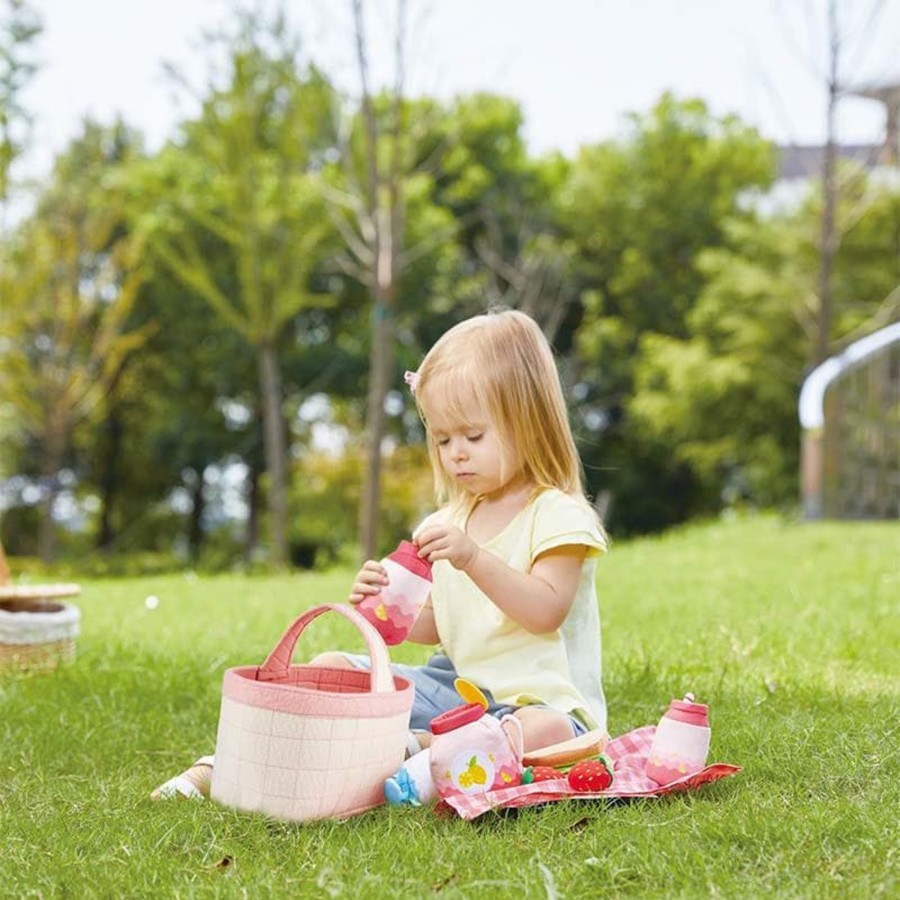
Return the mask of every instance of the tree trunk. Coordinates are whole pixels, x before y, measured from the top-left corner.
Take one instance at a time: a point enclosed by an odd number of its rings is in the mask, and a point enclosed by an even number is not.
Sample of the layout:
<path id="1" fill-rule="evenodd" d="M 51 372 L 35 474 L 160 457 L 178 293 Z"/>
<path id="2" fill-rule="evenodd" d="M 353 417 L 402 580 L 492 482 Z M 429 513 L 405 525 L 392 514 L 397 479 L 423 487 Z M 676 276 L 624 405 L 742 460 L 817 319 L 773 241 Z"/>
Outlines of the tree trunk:
<path id="1" fill-rule="evenodd" d="M 369 89 L 369 73 L 362 0 L 354 0 L 353 9 L 358 69 L 362 88 L 361 109 L 365 131 L 365 157 L 366 163 L 365 206 L 371 238 L 372 256 L 371 283 L 373 291 L 373 314 L 366 421 L 367 433 L 366 461 L 359 522 L 360 547 L 364 558 L 372 558 L 377 554 L 381 488 L 381 452 L 385 426 L 384 401 L 390 385 L 393 360 L 394 325 L 392 320 L 397 272 L 398 249 L 403 236 L 402 135 L 405 24 L 408 5 L 402 0 L 398 1 L 394 48 L 396 71 L 392 95 L 393 115 L 392 124 L 387 134 L 389 157 L 383 163 L 379 155 L 379 128 Z"/>
<path id="2" fill-rule="evenodd" d="M 282 392 L 280 371 L 276 350 L 273 341 L 264 341 L 259 348 L 259 372 L 263 411 L 264 452 L 267 472 L 269 477 L 268 498 L 272 546 L 272 562 L 278 568 L 286 568 L 288 561 L 286 532 L 287 516 L 286 473 L 286 440 L 285 427 L 281 409 Z"/>
<path id="3" fill-rule="evenodd" d="M 96 545 L 99 550 L 107 552 L 111 549 L 116 536 L 112 525 L 113 511 L 119 491 L 119 473 L 118 460 L 120 456 L 124 428 L 120 417 L 114 408 L 108 416 L 105 427 L 107 437 L 102 458 L 102 470 L 99 475 L 101 502 L 100 520 Z"/>
<path id="4" fill-rule="evenodd" d="M 11 574 L 6 556 L 1 542 L 0 545 L 0 586 L 8 585 L 11 581 Z"/>
<path id="5" fill-rule="evenodd" d="M 64 459 L 67 436 L 67 423 L 64 415 L 58 412 L 51 412 L 47 420 L 41 456 L 40 474 L 45 488 L 44 495 L 39 505 L 38 550 L 41 561 L 46 564 L 51 564 L 55 560 L 56 546 L 53 513 L 59 492 L 58 476 Z"/>
<path id="6" fill-rule="evenodd" d="M 202 521 L 205 509 L 203 465 L 195 470 L 196 477 L 193 481 L 191 501 L 192 505 L 188 526 L 188 551 L 190 559 L 195 562 L 198 558 L 203 541 Z"/>
<path id="7" fill-rule="evenodd" d="M 253 465 L 249 467 L 248 478 L 248 490 L 247 494 L 248 514 L 244 537 L 244 561 L 248 564 L 252 561 L 259 539 L 259 502 L 260 498 L 259 481 L 259 472 L 257 466 Z"/>
<path id="8" fill-rule="evenodd" d="M 836 172 L 836 108 L 840 90 L 838 82 L 839 41 L 837 21 L 836 0 L 829 0 L 829 30 L 830 46 L 826 132 L 822 174 L 822 210 L 820 244 L 820 260 L 818 280 L 818 297 L 819 301 L 813 362 L 816 366 L 829 357 L 830 347 L 832 296 L 832 274 L 838 242 L 835 217 L 837 199 Z"/>
<path id="9" fill-rule="evenodd" d="M 385 428 L 384 402 L 390 381 L 393 347 L 393 326 L 391 319 L 390 292 L 385 293 L 380 286 L 376 291 L 373 314 L 366 420 L 367 425 L 366 448 L 366 463 L 360 513 L 360 538 L 361 552 L 364 559 L 375 558 L 378 546 L 378 529 L 380 506 L 381 449 Z"/>

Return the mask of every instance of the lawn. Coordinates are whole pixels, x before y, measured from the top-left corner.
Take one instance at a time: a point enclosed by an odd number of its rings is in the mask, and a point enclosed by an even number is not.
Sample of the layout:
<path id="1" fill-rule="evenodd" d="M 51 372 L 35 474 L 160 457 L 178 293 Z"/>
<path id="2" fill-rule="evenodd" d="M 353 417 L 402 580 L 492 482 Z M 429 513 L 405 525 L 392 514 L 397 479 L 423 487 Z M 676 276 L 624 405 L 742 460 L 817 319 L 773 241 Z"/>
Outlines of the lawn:
<path id="1" fill-rule="evenodd" d="M 900 526 L 894 523 L 800 523 L 763 516 L 685 528 L 655 539 L 619 543 L 599 567 L 607 694 L 613 735 L 656 721 L 671 699 L 689 690 L 711 706 L 712 760 L 740 764 L 745 771 L 689 795 L 608 805 L 589 800 L 485 816 L 473 822 L 439 818 L 426 809 L 379 809 L 344 822 L 287 824 L 202 803 L 152 803 L 146 796 L 156 784 L 213 747 L 222 671 L 230 665 L 260 662 L 294 615 L 311 604 L 342 599 L 352 573 L 307 574 L 278 578 L 176 576 L 82 583 L 83 629 L 75 662 L 50 675 L 0 675 L 0 895 L 14 897 L 509 897 L 871 897 L 900 895 L 900 650 Z M 322 617 L 301 638 L 301 657 L 333 647 L 361 649 L 361 641 L 338 617 Z M 397 661 L 419 661 L 426 651 L 410 645 L 392 653 Z"/>

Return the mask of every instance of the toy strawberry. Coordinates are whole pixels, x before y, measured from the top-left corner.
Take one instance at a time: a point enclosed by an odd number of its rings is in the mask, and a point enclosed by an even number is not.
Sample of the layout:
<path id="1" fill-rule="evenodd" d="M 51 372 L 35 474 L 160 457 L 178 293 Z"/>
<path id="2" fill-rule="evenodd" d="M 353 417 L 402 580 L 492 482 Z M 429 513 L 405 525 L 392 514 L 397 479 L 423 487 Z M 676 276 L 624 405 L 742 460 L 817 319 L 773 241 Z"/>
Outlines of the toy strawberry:
<path id="1" fill-rule="evenodd" d="M 613 780 L 612 767 L 606 756 L 601 756 L 596 759 L 586 760 L 576 763 L 568 773 L 568 782 L 574 791 L 589 793 L 600 792 L 609 788 Z"/>
<path id="2" fill-rule="evenodd" d="M 548 766 L 538 765 L 525 768 L 523 773 L 521 783 L 526 784 L 558 779 L 564 777 L 564 773 L 554 768 Z"/>

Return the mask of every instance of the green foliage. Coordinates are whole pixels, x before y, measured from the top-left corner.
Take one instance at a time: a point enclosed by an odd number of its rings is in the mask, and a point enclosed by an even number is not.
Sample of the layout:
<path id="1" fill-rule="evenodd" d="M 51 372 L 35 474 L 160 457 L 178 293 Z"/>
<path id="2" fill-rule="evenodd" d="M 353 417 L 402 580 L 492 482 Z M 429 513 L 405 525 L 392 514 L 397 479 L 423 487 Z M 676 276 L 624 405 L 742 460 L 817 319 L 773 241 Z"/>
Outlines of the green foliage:
<path id="1" fill-rule="evenodd" d="M 741 774 L 690 794 L 615 804 L 563 803 L 468 821 L 438 817 L 427 809 L 379 809 L 344 822 L 289 824 L 204 803 L 151 803 L 148 791 L 214 746 L 222 672 L 228 666 L 260 663 L 293 617 L 314 604 L 343 600 L 352 571 L 269 578 L 178 576 L 85 582 L 78 602 L 84 619 L 75 662 L 51 675 L 5 676 L 0 683 L 0 745 L 4 749 L 0 785 L 0 881 L 11 896 L 281 896 L 399 898 L 431 896 L 508 898 L 566 896 L 878 897 L 896 895 L 900 882 L 895 822 L 900 795 L 895 733 L 900 687 L 896 670 L 896 524 L 802 525 L 766 516 L 678 529 L 661 538 L 618 543 L 597 570 L 604 625 L 604 671 L 613 735 L 656 722 L 670 699 L 690 689 L 711 706 L 712 760 L 742 765 Z M 326 649 L 362 650 L 362 640 L 340 619 L 323 616 L 299 639 L 298 662 Z M 397 661 L 421 662 L 427 649 L 403 644 L 390 652 Z"/>
<path id="2" fill-rule="evenodd" d="M 520 106 L 508 98 L 482 93 L 457 99 L 436 117 L 433 132 L 424 143 L 436 160 L 435 201 L 451 213 L 458 226 L 455 265 L 434 296 L 435 321 L 423 326 L 429 336 L 426 347 L 449 325 L 465 316 L 481 312 L 490 305 L 500 303 L 526 309 L 540 321 L 553 319 L 558 300 L 557 271 L 547 272 L 565 261 L 557 242 L 559 230 L 552 198 L 565 176 L 565 165 L 558 156 L 545 161 L 529 159 L 521 130 L 523 122 Z"/>
<path id="3" fill-rule="evenodd" d="M 63 553 L 103 548 L 98 564 L 146 550 L 199 566 L 252 564 L 255 543 L 277 531 L 256 514 L 265 503 L 291 496 L 290 538 L 297 561 L 331 564 L 355 554 L 359 470 L 357 446 L 372 347 L 394 347 L 384 380 L 399 390 L 388 397 L 386 478 L 381 540 L 386 550 L 427 507 L 427 467 L 418 465 L 421 429 L 401 377 L 448 326 L 493 304 L 513 305 L 535 315 L 558 354 L 591 495 L 611 502 L 607 524 L 617 536 L 652 531 L 731 506 L 791 506 L 796 495 L 798 430 L 795 408 L 813 334 L 821 197 L 814 189 L 800 209 L 762 217 L 753 202 L 773 182 L 775 148 L 734 116 L 714 117 L 702 101 L 664 95 L 650 110 L 630 116 L 620 139 L 582 148 L 574 158 L 529 156 L 519 104 L 488 92 L 445 100 L 372 96 L 382 189 L 367 195 L 366 119 L 361 110 L 305 59 L 283 16 L 243 11 L 205 49 L 208 78 L 194 93 L 198 109 L 154 155 L 123 124 L 91 125 L 62 155 L 32 214 L 0 244 L 0 473 L 54 481 L 63 464 L 77 476 L 77 499 L 91 509 L 86 535 L 60 535 Z M 837 350 L 900 313 L 900 194 L 847 166 L 841 171 L 832 342 Z M 33 72 L 31 47 L 40 27 L 24 3 L 7 0 L 0 36 L 0 171 L 20 151 L 27 117 L 19 91 Z M 318 396 L 345 418 L 347 452 L 334 458 L 309 453 L 316 424 L 306 413 Z M 396 257 L 381 341 L 369 315 L 377 235 L 389 233 Z M 222 523 L 213 478 L 225 467 L 246 471 L 247 521 Z M 5 531 L 14 548 L 33 553 L 38 546 L 33 509 L 8 514 Z M 372 200 L 379 215 L 396 214 L 387 232 L 373 219 Z M 281 464 L 293 470 L 287 492 L 279 489 Z M 415 478 L 391 471 L 403 459 Z"/>
<path id="4" fill-rule="evenodd" d="M 184 123 L 185 141 L 167 146 L 139 178 L 157 202 L 143 213 L 142 222 L 153 251 L 183 284 L 202 297 L 225 322 L 255 347 L 276 340 L 289 320 L 307 305 L 327 301 L 327 296 L 312 294 L 309 283 L 318 247 L 327 236 L 327 216 L 310 167 L 328 146 L 331 87 L 315 71 L 305 74 L 297 70 L 292 45 L 280 21 L 267 25 L 247 15 L 241 19 L 241 30 L 229 47 L 229 73 L 224 84 L 211 83 L 198 120 Z M 201 243 L 205 236 L 214 238 L 232 259 L 232 278 L 223 283 Z M 268 48 L 267 39 L 275 44 L 275 52 Z"/>
<path id="5" fill-rule="evenodd" d="M 656 530 L 704 509 L 717 508 L 719 481 L 704 478 L 708 469 L 693 467 L 703 459 L 721 473 L 721 446 L 708 446 L 698 434 L 698 445 L 686 451 L 678 446 L 684 409 L 697 397 L 679 396 L 678 387 L 692 373 L 704 372 L 700 351 L 677 355 L 671 342 L 686 339 L 692 332 L 692 317 L 709 277 L 700 263 L 705 252 L 726 245 L 732 223 L 753 220 L 745 198 L 771 184 L 774 167 L 773 147 L 734 117 L 714 118 L 701 100 L 678 100 L 667 94 L 647 115 L 631 117 L 631 130 L 625 140 L 582 149 L 574 163 L 559 200 L 567 228 L 576 247 L 585 314 L 577 335 L 578 376 L 588 393 L 581 418 L 585 464 L 592 493 L 612 489 L 616 495 L 609 525 L 617 532 Z M 717 360 L 711 399 L 736 375 L 731 362 Z M 692 411 L 691 424 L 703 418 L 704 410 Z M 653 390 L 652 397 L 631 398 L 643 390 Z"/>
<path id="6" fill-rule="evenodd" d="M 678 100 L 666 94 L 646 116 L 632 116 L 632 131 L 625 141 L 581 149 L 560 201 L 572 236 L 584 250 L 584 262 L 599 290 L 590 309 L 595 315 L 622 317 L 637 335 L 646 331 L 684 336 L 687 316 L 704 282 L 696 264 L 700 250 L 721 244 L 726 221 L 742 214 L 746 192 L 768 188 L 774 175 L 774 148 L 734 116 L 715 119 L 701 100 Z"/>
<path id="7" fill-rule="evenodd" d="M 145 341 L 146 333 L 125 328 L 141 278 L 139 246 L 123 232 L 124 196 L 111 175 L 135 150 L 135 138 L 120 125 L 107 130 L 88 122 L 84 133 L 57 162 L 53 181 L 43 194 L 36 212 L 4 246 L 6 254 L 0 273 L 0 288 L 4 301 L 0 314 L 0 337 L 5 339 L 5 351 L 0 358 L 8 402 L 13 404 L 23 427 L 33 435 L 67 427 L 84 417 L 110 388 L 128 355 Z"/>
<path id="8" fill-rule="evenodd" d="M 307 453 L 295 469 L 292 494 L 291 539 L 295 547 L 312 549 L 317 566 L 341 563 L 353 564 L 359 560 L 356 542 L 361 472 L 364 462 L 361 448 L 352 442 L 348 450 L 337 456 L 325 453 Z M 403 539 L 408 539 L 414 527 L 433 507 L 433 485 L 425 448 L 420 446 L 398 447 L 384 457 L 379 553 L 386 553 Z"/>
<path id="9" fill-rule="evenodd" d="M 812 326 L 810 311 L 817 271 L 818 209 L 809 203 L 798 211 L 761 221 L 730 222 L 725 246 L 703 253 L 697 263 L 707 282 L 688 318 L 690 338 L 652 335 L 643 339 L 629 411 L 645 436 L 670 443 L 676 458 L 688 464 L 710 490 L 723 485 L 725 502 L 745 501 L 768 506 L 793 502 L 797 492 L 799 432 L 795 405 L 810 357 Z M 897 315 L 900 304 L 900 265 L 896 250 L 900 224 L 900 192 L 868 185 L 857 177 L 854 189 L 844 193 L 840 220 L 853 223 L 846 231 L 835 263 L 834 336 L 839 346 Z"/>
<path id="10" fill-rule="evenodd" d="M 838 347 L 900 317 L 900 199 L 900 187 L 856 175 L 854 179 L 852 171 L 844 176 L 850 183 L 843 193 L 839 215 L 844 226 L 835 264 L 835 303 L 836 315 L 832 336 Z"/>
<path id="11" fill-rule="evenodd" d="M 732 249 L 706 251 L 698 262 L 708 281 L 688 320 L 693 337 L 687 340 L 661 335 L 648 335 L 642 340 L 634 394 L 628 409 L 644 435 L 669 443 L 677 459 L 689 464 L 700 479 L 726 503 L 746 501 L 766 506 L 786 502 L 796 495 L 798 431 L 795 408 L 807 345 L 797 322 L 797 296 L 802 296 L 803 280 L 792 261 L 791 229 L 775 224 L 733 223 L 729 233 Z"/>
<path id="12" fill-rule="evenodd" d="M 3 0 L 0 9 L 0 207 L 8 199 L 10 184 L 9 172 L 12 166 L 25 149 L 27 131 L 31 117 L 21 103 L 21 94 L 37 70 L 37 66 L 31 53 L 31 46 L 44 29 L 39 16 L 24 0 Z"/>
<path id="13" fill-rule="evenodd" d="M 44 478 L 40 544 L 42 556 L 49 561 L 54 553 L 52 512 L 59 470 L 71 460 L 73 435 L 111 393 L 129 357 L 144 344 L 152 328 L 133 327 L 130 317 L 143 276 L 140 244 L 125 228 L 126 197 L 116 172 L 139 152 L 137 137 L 120 124 L 108 129 L 87 122 L 83 133 L 56 162 L 53 179 L 43 192 L 36 210 L 1 249 L 0 279 L 0 376 L 18 427 L 33 449 L 26 471 Z"/>
<path id="14" fill-rule="evenodd" d="M 170 145 L 143 170 L 135 173 L 137 183 L 159 199 L 137 219 L 153 253 L 182 286 L 204 300 L 215 314 L 254 349 L 259 371 L 258 404 L 268 480 L 267 501 L 273 545 L 272 563 L 285 565 L 286 452 L 280 346 L 290 322 L 307 308 L 333 304 L 329 292 L 316 290 L 313 274 L 332 233 L 314 169 L 332 141 L 329 116 L 333 93 L 329 84 L 316 71 L 298 71 L 295 46 L 280 15 L 269 23 L 246 11 L 239 16 L 238 33 L 228 39 L 228 70 L 224 83 L 211 79 L 199 119 L 183 124 L 185 141 Z M 203 252 L 208 241 L 215 241 L 227 266 L 224 280 L 221 261 Z"/>

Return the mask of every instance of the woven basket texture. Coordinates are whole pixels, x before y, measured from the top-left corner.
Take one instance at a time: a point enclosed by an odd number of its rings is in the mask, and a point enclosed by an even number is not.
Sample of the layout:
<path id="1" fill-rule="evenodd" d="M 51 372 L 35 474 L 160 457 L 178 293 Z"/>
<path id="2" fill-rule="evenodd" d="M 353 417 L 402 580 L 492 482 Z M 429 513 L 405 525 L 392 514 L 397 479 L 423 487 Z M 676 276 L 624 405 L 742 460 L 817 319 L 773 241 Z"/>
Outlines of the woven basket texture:
<path id="1" fill-rule="evenodd" d="M 47 669 L 55 667 L 59 662 L 71 660 L 74 656 L 76 639 L 80 632 L 80 610 L 71 604 L 43 599 L 18 599 L 0 599 L 0 669 Z"/>

